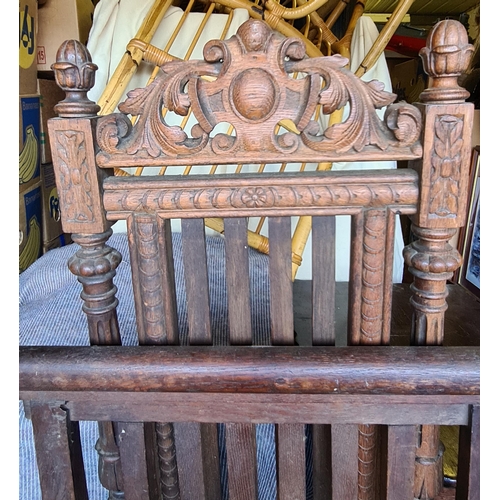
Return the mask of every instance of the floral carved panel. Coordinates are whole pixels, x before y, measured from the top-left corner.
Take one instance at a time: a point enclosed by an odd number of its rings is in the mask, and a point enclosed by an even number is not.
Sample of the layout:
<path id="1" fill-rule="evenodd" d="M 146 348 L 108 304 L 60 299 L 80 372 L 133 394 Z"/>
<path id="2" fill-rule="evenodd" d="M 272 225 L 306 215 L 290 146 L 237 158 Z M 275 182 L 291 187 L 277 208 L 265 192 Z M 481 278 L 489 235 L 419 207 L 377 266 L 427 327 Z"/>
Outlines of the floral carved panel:
<path id="1" fill-rule="evenodd" d="M 306 161 L 313 155 L 318 161 L 348 159 L 355 154 L 364 154 L 366 160 L 398 157 L 408 159 L 420 156 L 421 115 L 417 108 L 406 103 L 394 103 L 396 95 L 384 90 L 384 85 L 377 81 L 364 82 L 347 69 L 348 60 L 338 55 L 307 59 L 303 41 L 293 38 L 286 38 L 274 32 L 262 21 L 250 20 L 241 26 L 236 35 L 225 41 L 213 40 L 204 47 L 204 61 L 171 61 L 162 66 L 162 73 L 148 86 L 130 91 L 127 98 L 119 107 L 121 112 L 101 117 L 97 129 L 97 139 L 100 150 L 97 159 L 99 165 L 106 167 L 131 165 L 138 162 L 151 165 L 171 165 L 243 162 L 258 158 L 265 162 L 288 161 L 291 154 L 295 161 Z M 314 116 L 319 105 L 325 115 L 348 106 L 349 112 L 344 122 L 322 125 Z M 190 131 L 168 122 L 169 111 L 181 116 L 193 115 L 197 121 Z M 216 125 L 229 123 L 232 133 L 215 132 Z M 377 110 L 386 108 L 384 119 L 379 118 Z M 130 116 L 137 118 L 133 124 Z"/>

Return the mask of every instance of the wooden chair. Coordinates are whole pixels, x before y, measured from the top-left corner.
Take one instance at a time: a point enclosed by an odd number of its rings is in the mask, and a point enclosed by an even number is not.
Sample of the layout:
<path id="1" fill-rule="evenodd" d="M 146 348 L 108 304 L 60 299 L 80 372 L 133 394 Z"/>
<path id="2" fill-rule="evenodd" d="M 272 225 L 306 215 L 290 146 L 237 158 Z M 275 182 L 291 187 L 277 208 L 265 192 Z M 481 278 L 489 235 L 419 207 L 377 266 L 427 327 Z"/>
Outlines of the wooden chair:
<path id="1" fill-rule="evenodd" d="M 166 10 L 176 2 L 155 0 L 135 36 L 124 48 L 123 56 L 97 102 L 100 107 L 99 114 L 104 115 L 113 112 L 131 85 L 131 81 L 138 68 L 146 65 L 151 67 L 150 82 L 155 78 L 160 67 L 167 62 L 178 59 L 170 52 L 193 8 L 204 4 L 204 16 L 200 26 L 193 35 L 189 48 L 183 56 L 184 60 L 190 59 L 192 52 L 199 42 L 205 25 L 214 13 L 228 13 L 224 27 L 221 31 L 221 39 L 225 38 L 233 19 L 234 9 L 246 10 L 251 18 L 261 19 L 273 29 L 288 37 L 297 37 L 303 41 L 306 53 L 309 57 L 338 54 L 350 59 L 350 46 L 355 26 L 365 7 L 366 0 L 344 0 L 332 3 L 328 2 L 332 8 L 324 11 L 325 21 L 317 12 L 318 8 L 328 8 L 324 0 L 290 2 L 235 0 L 222 0 L 216 3 L 210 0 L 195 4 L 194 0 L 182 3 L 184 14 L 164 47 L 156 47 L 150 43 Z M 393 13 L 371 49 L 358 68 L 350 68 L 359 76 L 364 75 L 378 60 L 389 40 L 414 0 L 400 0 Z M 292 241 L 293 262 L 292 275 L 294 279 L 301 264 L 305 247 L 310 237 L 311 225 L 309 217 L 299 217 L 294 229 Z M 249 245 L 267 254 L 269 243 L 265 228 L 267 222 L 265 218 L 249 221 Z M 345 34 L 339 39 L 330 31 L 350 2 L 354 6 Z M 146 175 L 148 168 L 137 164 L 132 172 L 115 167 L 115 175 Z M 223 232 L 222 220 L 218 218 L 206 218 L 204 223 L 213 231 Z M 330 125 L 342 121 L 342 108 L 328 116 Z M 328 170 L 332 168 L 332 163 L 323 162 L 316 165 L 317 170 Z M 296 170 L 296 166 L 282 162 L 280 170 Z M 190 127 L 189 114 L 179 125 L 185 129 Z M 214 163 L 211 170 L 215 172 L 226 166 Z M 182 173 L 187 176 L 191 171 L 192 165 L 186 165 Z M 167 165 L 162 165 L 161 173 L 170 173 Z M 275 167 L 260 164 L 259 171 Z M 294 22 L 305 24 L 300 30 L 294 26 Z M 308 168 L 304 162 L 299 168 Z M 228 134 L 232 133 L 232 127 L 228 127 Z"/>
<path id="2" fill-rule="evenodd" d="M 57 106 L 59 117 L 48 123 L 64 228 L 81 247 L 68 264 L 82 285 L 83 310 L 87 314 L 91 347 L 20 347 L 20 395 L 32 418 L 43 499 L 87 497 L 77 421 L 99 421 L 100 480 L 114 499 L 219 499 L 226 484 L 230 499 L 257 499 L 256 423 L 275 424 L 278 499 L 306 498 L 307 474 L 311 471 L 314 499 L 395 499 L 438 498 L 442 483 L 437 425 L 461 425 L 457 498 L 479 499 L 479 348 L 443 347 L 447 281 L 461 264 L 461 256 L 448 243 L 465 218 L 473 107 L 457 80 L 472 52 L 464 28 L 453 20 L 442 21 L 432 30 L 422 56 L 430 81 L 417 106 L 397 102 L 375 82 L 365 83 L 346 69 L 342 56 L 306 58 L 303 41 L 280 36 L 261 21 L 249 20 L 231 40 L 207 43 L 204 61 L 168 62 L 154 83 L 130 93 L 118 113 L 97 117 L 98 107 L 86 97 L 96 71 L 86 47 L 70 41 L 62 46 L 53 70 L 68 97 Z M 410 160 L 410 168 L 397 170 L 129 177 L 113 176 L 113 169 L 141 165 L 201 165 L 217 163 L 306 161 Z M 290 219 L 291 215 L 312 216 L 313 274 L 311 347 L 294 345 Z M 405 259 L 413 276 L 411 347 L 390 346 L 392 235 L 396 212 L 411 216 L 415 239 L 405 250 Z M 269 217 L 270 346 L 253 346 L 246 217 Z M 229 336 L 227 346 L 213 346 L 209 304 L 211 291 L 208 281 L 203 218 L 224 218 Z M 113 220 L 127 219 L 139 347 L 122 347 L 113 279 L 119 268 L 121 253 L 106 244 Z M 335 216 L 350 214 L 353 228 L 348 303 L 347 347 L 335 346 Z M 189 345 L 180 346 L 170 219 L 180 217 Z M 318 103 L 329 113 L 350 101 L 350 119 L 319 134 L 313 116 Z M 162 107 L 184 115 L 191 109 L 199 123 L 190 136 L 162 120 Z M 236 135 L 210 134 L 220 121 L 233 124 Z M 275 133 L 276 124 L 287 118 L 299 132 Z M 225 461 L 219 461 L 218 437 L 224 429 Z M 388 106 L 383 122 L 374 109 Z M 289 78 L 294 72 L 307 75 L 297 80 Z"/>

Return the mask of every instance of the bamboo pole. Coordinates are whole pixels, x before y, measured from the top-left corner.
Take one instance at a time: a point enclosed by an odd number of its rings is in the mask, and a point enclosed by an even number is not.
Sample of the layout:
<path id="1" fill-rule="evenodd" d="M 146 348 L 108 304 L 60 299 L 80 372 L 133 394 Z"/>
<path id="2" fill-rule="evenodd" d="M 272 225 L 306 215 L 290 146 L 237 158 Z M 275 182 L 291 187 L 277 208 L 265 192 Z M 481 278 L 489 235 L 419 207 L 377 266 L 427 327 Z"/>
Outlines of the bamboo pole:
<path id="1" fill-rule="evenodd" d="M 356 4 L 353 10 L 353 12 L 345 33 L 341 40 L 335 43 L 331 46 L 333 52 L 342 55 L 350 60 L 350 47 L 354 30 L 359 19 L 363 15 L 365 7 L 366 0 L 357 0 Z"/>
<path id="2" fill-rule="evenodd" d="M 292 37 L 301 39 L 306 44 L 306 52 L 309 57 L 319 57 L 323 55 L 321 51 L 309 40 L 303 36 L 301 32 L 295 28 L 282 18 L 278 17 L 274 12 L 257 7 L 245 0 L 217 0 L 217 4 L 234 9 L 238 8 L 247 10 L 247 11 L 252 18 L 266 21 L 269 26 L 287 37 Z"/>
<path id="3" fill-rule="evenodd" d="M 265 4 L 265 8 L 270 11 L 279 12 L 280 16 L 284 19 L 289 20 L 294 20 L 302 18 L 314 12 L 319 8 L 325 4 L 329 0 L 311 0 L 302 2 L 298 2 L 300 6 L 293 8 L 287 8 L 282 5 L 274 0 L 266 0 Z"/>
<path id="4" fill-rule="evenodd" d="M 323 36 L 324 41 L 328 43 L 333 44 L 337 42 L 338 40 L 328 27 L 324 21 L 319 15 L 316 11 L 311 12 L 309 16 L 312 23 L 315 26 L 320 30 Z M 297 0 L 299 5 L 305 4 L 308 0 Z"/>
<path id="5" fill-rule="evenodd" d="M 375 42 L 366 55 L 359 67 L 355 70 L 355 75 L 359 77 L 363 75 L 373 66 L 387 46 L 387 44 L 395 32 L 414 1 L 415 0 L 400 0 L 394 11 L 380 33 Z"/>
<path id="6" fill-rule="evenodd" d="M 117 105 L 126 87 L 136 70 L 142 59 L 142 53 L 139 49 L 132 52 L 126 51 L 97 103 L 101 109 L 99 114 L 105 115 L 113 112 Z M 150 42 L 164 15 L 167 10 L 172 4 L 172 0 L 156 0 L 143 22 L 137 33 L 135 38 L 148 43 Z"/>
<path id="7" fill-rule="evenodd" d="M 341 0 L 335 7 L 332 11 L 328 17 L 325 22 L 326 26 L 331 30 L 332 27 L 345 9 L 350 1 L 351 0 Z"/>

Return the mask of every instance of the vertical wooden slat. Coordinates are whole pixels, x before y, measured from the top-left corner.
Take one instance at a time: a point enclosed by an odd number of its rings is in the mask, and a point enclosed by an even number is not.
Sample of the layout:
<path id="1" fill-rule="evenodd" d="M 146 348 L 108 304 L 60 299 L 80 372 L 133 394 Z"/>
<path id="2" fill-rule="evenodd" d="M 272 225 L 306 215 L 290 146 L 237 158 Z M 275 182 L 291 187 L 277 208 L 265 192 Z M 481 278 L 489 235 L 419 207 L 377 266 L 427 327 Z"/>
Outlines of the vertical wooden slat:
<path id="1" fill-rule="evenodd" d="M 179 445 L 176 449 L 177 463 L 180 489 L 182 493 L 183 498 L 205 500 L 203 478 L 203 473 L 200 428 L 199 424 L 193 423 L 180 422 L 173 424 L 175 440 Z"/>
<path id="2" fill-rule="evenodd" d="M 291 221 L 289 217 L 272 217 L 268 219 L 269 239 L 269 267 L 271 302 L 271 345 L 294 345 L 292 260 L 291 255 Z M 276 424 L 278 496 L 279 500 L 305 498 L 305 425 L 291 424 Z"/>
<path id="3" fill-rule="evenodd" d="M 480 500 L 480 405 L 472 405 L 470 409 L 470 421 L 468 426 L 461 426 L 459 434 L 459 448 L 457 477 L 456 500 Z"/>
<path id="4" fill-rule="evenodd" d="M 208 275 L 206 256 L 205 228 L 203 219 L 183 219 L 181 223 L 182 235 L 182 250 L 184 266 L 188 326 L 189 330 L 189 344 L 194 345 L 212 345 L 212 339 L 210 321 Z"/>
<path id="5" fill-rule="evenodd" d="M 353 500 L 357 500 L 358 496 L 358 426 L 354 424 L 343 425 L 333 424 L 331 428 L 332 493 L 332 499 Z"/>
<path id="6" fill-rule="evenodd" d="M 207 500 L 221 500 L 221 478 L 219 458 L 218 433 L 217 424 L 200 424 L 200 428 L 202 441 L 202 455 L 204 475 L 205 492 Z"/>
<path id="7" fill-rule="evenodd" d="M 134 292 L 139 344 L 144 345 L 162 345 L 178 343 L 178 326 L 171 233 L 169 220 L 164 221 L 148 214 L 139 214 L 130 216 L 127 222 L 132 274 L 132 281 Z"/>
<path id="8" fill-rule="evenodd" d="M 81 447 L 78 423 L 69 421 L 67 412 L 61 408 L 62 402 L 44 404 L 36 402 L 31 402 L 31 419 L 33 427 L 35 449 L 43 500 L 88 500 L 88 496 Z"/>
<path id="9" fill-rule="evenodd" d="M 116 422 L 115 425 L 117 441 L 120 451 L 120 457 L 122 466 L 123 478 L 123 491 L 127 500 L 148 500 L 159 495 L 156 482 L 149 483 L 147 461 L 147 452 L 145 444 L 144 423 Z"/>
<path id="10" fill-rule="evenodd" d="M 331 433 L 331 425 L 326 425 L 314 424 L 312 427 L 313 465 L 313 496 L 314 500 L 328 500 L 332 499 L 332 468 Z"/>
<path id="11" fill-rule="evenodd" d="M 228 302 L 229 338 L 231 345 L 252 345 L 252 332 L 250 298 L 250 285 L 248 251 L 247 218 L 226 218 L 224 223 L 226 265 L 226 278 L 228 294 L 227 298 Z"/>
<path id="12" fill-rule="evenodd" d="M 217 447 L 213 447 L 214 438 L 213 434 L 214 426 L 206 426 L 202 424 L 187 422 L 174 424 L 176 442 L 180 444 L 177 448 L 177 460 L 180 490 L 182 499 L 213 500 L 220 500 L 221 496 L 220 480 Z M 215 434 L 215 443 L 217 436 Z"/>
<path id="13" fill-rule="evenodd" d="M 305 428 L 304 424 L 281 424 L 276 426 L 277 456 L 277 481 L 278 500 L 304 500 L 306 496 L 306 489 Z"/>
<path id="14" fill-rule="evenodd" d="M 311 237 L 312 251 L 312 345 L 335 345 L 335 217 L 317 216 L 312 218 L 312 233 Z M 313 490 L 314 500 L 324 500 L 332 498 L 331 438 L 331 430 L 330 425 L 321 425 L 317 424 L 312 426 L 313 452 Z"/>
<path id="15" fill-rule="evenodd" d="M 229 498 L 232 500 L 257 500 L 257 468 L 256 445 L 255 426 L 251 424 L 242 424 L 228 423 L 226 426 L 226 438 L 228 481 Z"/>
<path id="16" fill-rule="evenodd" d="M 218 457 L 218 445 L 216 424 L 183 423 L 174 425 L 175 429 L 175 441 L 179 443 L 176 449 L 181 498 L 197 498 L 209 500 L 214 500 L 220 498 L 220 479 Z M 187 312 L 190 345 L 212 345 L 212 340 L 210 317 L 210 304 L 206 252 L 205 227 L 203 219 L 183 219 L 181 223 L 182 233 L 182 251 L 185 277 Z M 198 471 L 199 475 L 190 473 L 194 470 Z"/>
<path id="17" fill-rule="evenodd" d="M 417 441 L 417 426 L 413 425 L 392 425 L 388 427 L 387 466 L 387 500 L 413 500 L 414 497 L 413 492 L 415 473 L 414 471 Z"/>
<path id="18" fill-rule="evenodd" d="M 271 344 L 276 345 L 293 345 L 294 339 L 293 312 L 293 291 L 291 253 L 291 222 L 289 217 L 270 217 L 268 221 L 269 237 L 269 268 L 270 290 L 271 330 Z"/>
<path id="19" fill-rule="evenodd" d="M 334 327 L 335 321 L 335 217 L 317 216 L 312 218 L 312 334 L 312 345 L 335 345 L 335 331 Z"/>

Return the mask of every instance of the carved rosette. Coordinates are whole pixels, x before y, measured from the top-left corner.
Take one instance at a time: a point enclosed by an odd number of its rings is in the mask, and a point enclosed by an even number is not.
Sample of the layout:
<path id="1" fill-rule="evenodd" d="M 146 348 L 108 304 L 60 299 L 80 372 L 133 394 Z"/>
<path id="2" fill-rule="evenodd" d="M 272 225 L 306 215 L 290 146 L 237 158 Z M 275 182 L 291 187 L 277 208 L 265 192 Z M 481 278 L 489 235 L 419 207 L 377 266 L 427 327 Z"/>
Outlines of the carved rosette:
<path id="1" fill-rule="evenodd" d="M 212 188 L 178 188 L 134 189 L 132 184 L 114 188 L 105 192 L 104 205 L 108 214 L 115 213 L 127 214 L 135 212 L 170 211 L 174 212 L 192 210 L 200 211 L 201 217 L 204 211 L 230 211 L 236 209 L 264 209 L 273 207 L 286 209 L 303 206 L 330 207 L 364 206 L 369 205 L 374 208 L 387 205 L 398 206 L 412 205 L 417 202 L 418 191 L 414 179 L 392 179 L 392 185 L 385 182 L 368 187 L 354 182 L 325 185 L 315 184 L 296 186 L 259 186 Z"/>
<path id="2" fill-rule="evenodd" d="M 67 40 L 60 47 L 56 56 L 56 61 L 51 67 L 54 71 L 56 80 L 61 89 L 66 92 L 66 98 L 54 107 L 60 117 L 87 116 L 92 116 L 96 114 L 100 108 L 95 102 L 91 101 L 87 98 L 87 93 L 93 86 L 95 82 L 95 72 L 98 68 L 92 61 L 88 49 L 80 42 L 76 40 Z"/>
<path id="3" fill-rule="evenodd" d="M 345 68 L 348 61 L 339 55 L 307 59 L 304 43 L 298 39 L 284 37 L 274 32 L 263 22 L 252 19 L 243 24 L 235 35 L 226 41 L 211 40 L 204 48 L 204 61 L 171 61 L 162 66 L 162 73 L 147 87 L 129 92 L 128 97 L 118 108 L 123 112 L 100 118 L 97 131 L 98 144 L 101 149 L 99 163 L 105 165 L 110 157 L 136 153 L 142 158 L 177 158 L 206 152 L 209 158 L 215 155 L 220 163 L 233 158 L 241 152 L 264 151 L 287 155 L 298 149 L 339 153 L 362 150 L 369 147 L 384 151 L 390 148 L 409 148 L 413 154 L 420 154 L 420 112 L 414 107 L 405 103 L 392 104 L 397 96 L 383 90 L 383 84 L 376 81 L 365 83 Z M 312 118 L 319 103 L 327 114 L 350 104 L 350 115 L 344 123 L 334 125 L 321 132 Z M 177 126 L 169 126 L 164 117 L 165 111 L 172 111 L 185 117 L 190 109 L 197 121 L 189 134 Z M 235 133 L 210 135 L 216 125 L 229 122 Z M 284 119 L 292 121 L 298 133 L 287 131 L 277 125 Z M 376 110 L 389 105 L 384 121 L 379 119 Z M 134 127 L 126 114 L 138 117 Z"/>

